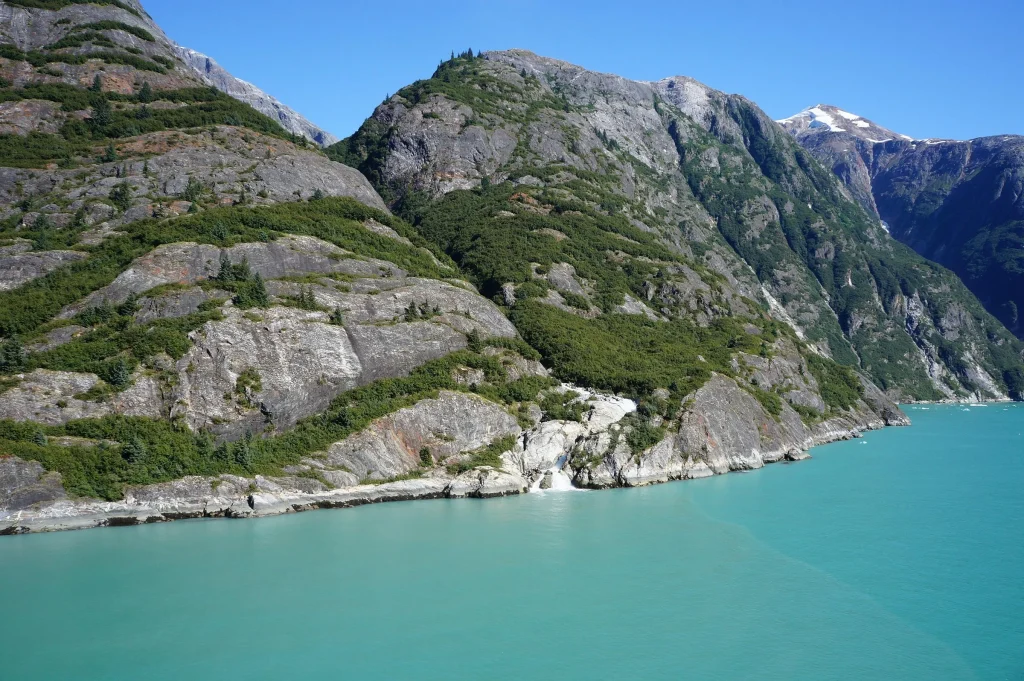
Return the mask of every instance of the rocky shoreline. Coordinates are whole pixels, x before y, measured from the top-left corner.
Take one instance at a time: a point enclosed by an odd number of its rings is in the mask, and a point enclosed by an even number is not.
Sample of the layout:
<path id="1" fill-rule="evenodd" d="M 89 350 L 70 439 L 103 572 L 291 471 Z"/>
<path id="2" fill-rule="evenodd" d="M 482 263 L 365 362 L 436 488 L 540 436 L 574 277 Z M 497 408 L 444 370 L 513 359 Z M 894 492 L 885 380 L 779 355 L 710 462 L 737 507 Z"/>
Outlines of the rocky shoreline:
<path id="1" fill-rule="evenodd" d="M 910 424 L 909 419 L 895 405 L 861 402 L 858 409 L 807 428 L 788 407 L 777 421 L 762 413 L 760 421 L 746 421 L 745 410 L 760 410 L 760 405 L 729 378 L 717 376 L 695 395 L 695 403 L 684 417 L 680 429 L 637 457 L 615 436 L 625 417 L 635 411 L 635 403 L 620 397 L 583 393 L 589 408 L 581 422 L 547 421 L 519 434 L 515 447 L 502 455 L 502 470 L 485 465 L 454 475 L 441 466 L 418 477 L 374 484 L 355 484 L 329 489 L 314 477 L 189 477 L 166 483 L 129 488 L 124 500 L 112 502 L 63 498 L 0 514 L 0 535 L 6 535 L 146 524 L 198 518 L 258 518 L 319 509 L 348 508 L 372 503 L 445 498 L 488 498 L 529 493 L 549 483 L 552 475 L 565 476 L 576 487 L 594 489 L 642 486 L 760 468 L 770 463 L 809 459 L 808 448 L 859 437 L 863 431 Z M 30 493 L 34 488 L 25 482 L 34 478 L 37 486 L 60 485 L 59 475 L 44 472 L 38 463 L 11 458 L 0 460 L 0 486 L 16 481 Z M 723 398 L 731 404 L 729 412 L 715 408 Z M 441 395 L 440 402 L 465 398 Z M 885 400 L 880 393 L 864 398 Z"/>

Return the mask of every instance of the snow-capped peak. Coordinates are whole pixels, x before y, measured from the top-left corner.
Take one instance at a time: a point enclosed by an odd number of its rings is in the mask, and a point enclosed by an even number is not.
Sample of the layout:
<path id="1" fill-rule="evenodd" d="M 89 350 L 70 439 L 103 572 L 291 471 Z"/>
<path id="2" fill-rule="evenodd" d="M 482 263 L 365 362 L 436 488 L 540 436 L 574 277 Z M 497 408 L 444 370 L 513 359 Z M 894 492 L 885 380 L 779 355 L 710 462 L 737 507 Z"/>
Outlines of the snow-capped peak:
<path id="1" fill-rule="evenodd" d="M 879 126 L 867 119 L 834 106 L 821 104 L 808 108 L 795 115 L 776 121 L 788 131 L 797 136 L 822 132 L 847 133 L 873 143 L 882 143 L 897 139 L 912 141 L 911 137 L 895 133 Z"/>
<path id="2" fill-rule="evenodd" d="M 791 117 L 777 121 L 785 126 L 787 123 L 796 124 L 804 124 L 809 128 L 826 128 L 833 132 L 843 132 L 845 131 L 831 114 L 823 108 L 823 105 L 818 105 L 810 107 Z M 843 117 L 852 115 L 837 109 L 833 112 Z"/>

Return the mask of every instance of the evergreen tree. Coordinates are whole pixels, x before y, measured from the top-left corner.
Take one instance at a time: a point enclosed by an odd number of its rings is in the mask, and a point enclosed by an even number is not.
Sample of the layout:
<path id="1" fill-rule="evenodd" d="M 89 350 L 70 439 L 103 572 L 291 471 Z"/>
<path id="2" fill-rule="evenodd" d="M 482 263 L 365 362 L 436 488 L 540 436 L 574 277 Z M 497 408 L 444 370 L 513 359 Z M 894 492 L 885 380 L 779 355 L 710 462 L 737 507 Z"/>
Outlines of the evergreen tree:
<path id="1" fill-rule="evenodd" d="M 124 359 L 118 358 L 110 367 L 108 372 L 107 381 L 109 384 L 119 389 L 127 386 L 131 379 L 131 371 Z"/>
<path id="2" fill-rule="evenodd" d="M 231 458 L 231 454 L 228 444 L 222 442 L 216 449 L 213 456 L 219 461 L 226 463 L 230 462 Z"/>
<path id="3" fill-rule="evenodd" d="M 113 142 L 110 142 L 107 147 L 104 154 L 101 158 L 101 162 L 108 163 L 116 162 L 118 160 L 118 156 Z"/>
<path id="4" fill-rule="evenodd" d="M 112 115 L 112 110 L 110 104 L 104 97 L 96 100 L 92 108 L 91 120 L 94 126 L 98 128 L 104 128 L 110 124 Z"/>
<path id="5" fill-rule="evenodd" d="M 322 190 L 318 188 L 314 192 L 310 200 L 313 201 L 317 201 L 321 200 L 325 198 L 325 194 Z"/>
<path id="6" fill-rule="evenodd" d="M 25 360 L 25 352 L 23 347 L 17 338 L 10 338 L 0 346 L 0 373 L 13 373 L 19 371 L 24 368 Z"/>
<path id="7" fill-rule="evenodd" d="M 126 317 L 134 315 L 139 310 L 138 299 L 138 294 L 132 293 L 124 302 L 117 306 L 116 311 L 118 315 Z"/>
<path id="8" fill-rule="evenodd" d="M 335 307 L 333 311 L 329 314 L 329 320 L 331 324 L 340 326 L 343 325 L 343 315 L 342 311 L 340 307 Z"/>
<path id="9" fill-rule="evenodd" d="M 252 275 L 249 263 L 247 257 L 243 257 L 242 261 L 237 265 L 233 267 L 235 281 L 244 281 L 249 280 Z"/>
<path id="10" fill-rule="evenodd" d="M 126 182 L 122 182 L 114 186 L 110 193 L 109 197 L 116 207 L 120 209 L 122 213 L 127 211 L 131 207 L 133 198 L 132 193 L 132 187 Z"/>
<path id="11" fill-rule="evenodd" d="M 77 210 L 71 224 L 72 229 L 80 229 L 86 226 L 87 212 L 84 206 Z"/>
<path id="12" fill-rule="evenodd" d="M 47 437 L 45 433 L 41 430 L 36 430 L 33 435 L 33 443 L 39 446 L 47 446 Z"/>
<path id="13" fill-rule="evenodd" d="M 142 86 L 138 95 L 139 102 L 144 103 L 149 103 L 153 101 L 153 93 L 150 85 L 148 81 L 145 81 Z"/>
<path id="14" fill-rule="evenodd" d="M 226 251 L 221 251 L 219 261 L 219 269 L 217 275 L 213 278 L 217 281 L 226 283 L 233 281 L 233 267 L 229 257 Z"/>
<path id="15" fill-rule="evenodd" d="M 121 457 L 130 464 L 136 464 L 140 463 L 146 458 L 147 452 L 145 445 L 137 438 L 132 438 L 121 446 Z"/>
<path id="16" fill-rule="evenodd" d="M 102 81 L 100 75 L 96 74 L 94 78 L 93 82 L 89 89 L 92 92 L 98 93 L 102 92 Z"/>
<path id="17" fill-rule="evenodd" d="M 233 299 L 233 303 L 238 307 L 243 309 L 253 307 L 267 307 L 269 304 L 269 298 L 266 291 L 263 278 L 257 273 L 250 277 L 244 278 L 236 278 L 236 281 L 242 282 L 235 287 L 236 293 Z M 237 276 L 237 268 L 235 271 Z"/>
<path id="18" fill-rule="evenodd" d="M 239 465 L 246 469 L 251 469 L 253 463 L 252 440 L 252 434 L 250 431 L 242 440 L 235 444 L 233 454 L 235 462 Z"/>
<path id="19" fill-rule="evenodd" d="M 200 199 L 204 189 L 202 183 L 197 180 L 194 176 L 190 176 L 186 185 L 181 195 L 182 199 L 187 201 L 194 202 Z"/>
<path id="20" fill-rule="evenodd" d="M 213 438 L 209 431 L 203 430 L 198 433 L 194 437 L 197 455 L 204 460 L 209 460 L 213 458 L 215 454 L 215 446 Z"/>
<path id="21" fill-rule="evenodd" d="M 320 308 L 310 287 L 304 286 L 300 291 L 298 302 L 299 307 L 304 310 L 314 311 Z"/>
<path id="22" fill-rule="evenodd" d="M 269 298 L 265 288 L 264 280 L 259 273 L 255 273 L 249 280 L 250 291 L 250 297 L 256 307 L 267 307 L 269 304 Z"/>

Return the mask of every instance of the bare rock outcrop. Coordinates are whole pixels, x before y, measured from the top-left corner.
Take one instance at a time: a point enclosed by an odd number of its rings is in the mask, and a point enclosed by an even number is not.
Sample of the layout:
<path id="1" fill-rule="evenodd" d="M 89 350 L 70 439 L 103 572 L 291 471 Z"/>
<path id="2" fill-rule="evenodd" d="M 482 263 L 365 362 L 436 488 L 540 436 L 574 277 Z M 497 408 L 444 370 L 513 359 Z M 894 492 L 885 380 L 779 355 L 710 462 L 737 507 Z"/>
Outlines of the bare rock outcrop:
<path id="1" fill-rule="evenodd" d="M 0 394 L 0 419 L 10 419 L 18 421 L 32 421 L 48 425 L 59 425 L 75 419 L 97 418 L 112 414 L 158 418 L 165 415 L 164 402 L 161 386 L 155 377 L 137 373 L 132 384 L 123 391 L 106 397 L 100 401 L 85 398 L 83 394 L 96 387 L 100 380 L 95 374 L 66 372 L 38 369 L 30 373 L 15 376 L 19 382 L 16 386 Z"/>
<path id="2" fill-rule="evenodd" d="M 408 473 L 422 464 L 421 452 L 428 452 L 432 461 L 441 462 L 456 460 L 464 453 L 487 445 L 506 436 L 517 436 L 521 431 L 516 419 L 500 406 L 474 395 L 447 391 L 442 391 L 437 398 L 424 400 L 415 405 L 378 420 L 365 430 L 331 446 L 324 461 L 327 465 L 349 470 L 361 478 L 385 479 Z"/>
<path id="3" fill-rule="evenodd" d="M 12 245 L 0 247 L 0 291 L 12 290 L 34 279 L 41 277 L 58 268 L 69 263 L 87 258 L 85 253 L 77 251 L 31 251 L 31 242 L 21 241 Z"/>

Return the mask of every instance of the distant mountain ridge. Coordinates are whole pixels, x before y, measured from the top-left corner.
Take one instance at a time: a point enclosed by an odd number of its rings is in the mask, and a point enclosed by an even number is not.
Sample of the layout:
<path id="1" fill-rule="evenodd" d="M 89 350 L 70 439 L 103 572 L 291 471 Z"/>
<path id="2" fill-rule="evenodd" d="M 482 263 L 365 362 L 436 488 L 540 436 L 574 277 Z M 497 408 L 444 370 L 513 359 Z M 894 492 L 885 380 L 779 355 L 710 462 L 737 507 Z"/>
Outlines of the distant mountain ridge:
<path id="1" fill-rule="evenodd" d="M 915 140 L 828 105 L 819 105 L 777 122 L 841 179 L 858 202 L 881 219 L 895 238 L 956 272 L 992 313 L 1019 337 L 1024 337 L 1024 198 L 1024 137 L 1016 135 L 993 136 L 963 141 L 944 139 Z"/>
<path id="2" fill-rule="evenodd" d="M 323 147 L 336 143 L 339 138 L 317 126 L 297 112 L 251 83 L 235 77 L 221 66 L 212 58 L 202 53 L 174 43 L 176 54 L 198 74 L 204 81 L 231 96 L 252 106 L 258 111 L 279 122 L 286 130 L 301 135 Z"/>

